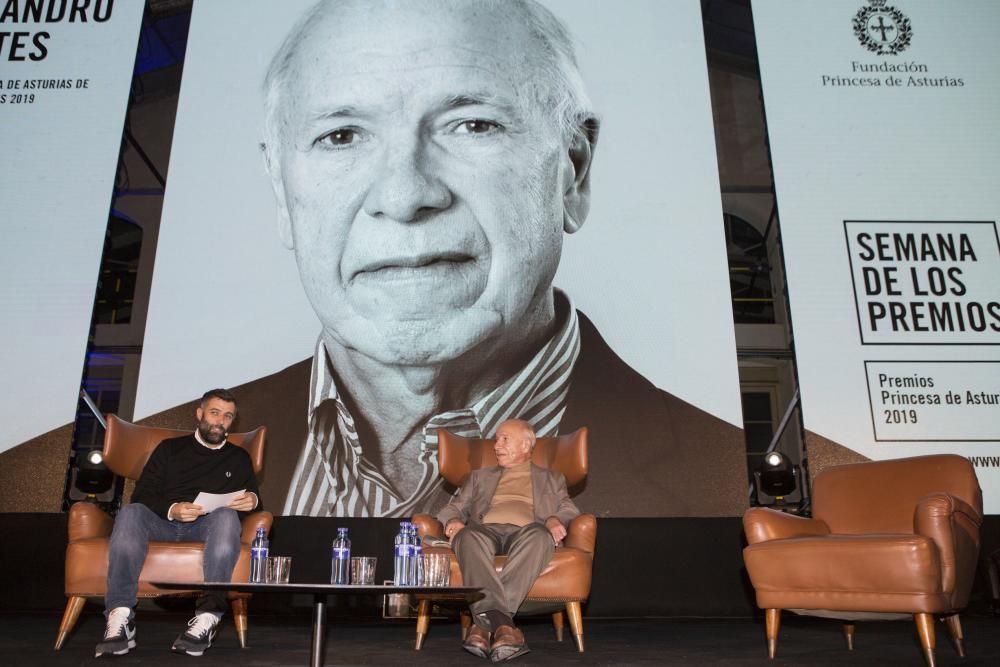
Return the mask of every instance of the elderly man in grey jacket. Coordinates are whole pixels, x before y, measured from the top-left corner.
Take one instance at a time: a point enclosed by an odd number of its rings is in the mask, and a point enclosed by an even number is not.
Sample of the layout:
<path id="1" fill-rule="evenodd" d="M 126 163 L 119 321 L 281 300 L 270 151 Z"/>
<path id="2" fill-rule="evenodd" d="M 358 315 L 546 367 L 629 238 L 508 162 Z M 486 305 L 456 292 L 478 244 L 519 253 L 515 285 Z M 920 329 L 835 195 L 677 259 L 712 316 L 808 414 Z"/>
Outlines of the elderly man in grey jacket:
<path id="1" fill-rule="evenodd" d="M 513 617 L 536 579 L 552 557 L 555 547 L 566 535 L 566 525 L 581 512 L 569 497 L 564 475 L 534 465 L 529 461 L 537 438 L 529 423 L 519 420 L 508 420 L 498 427 L 495 450 L 499 466 L 474 471 L 438 517 L 455 551 L 465 584 L 482 588 L 485 597 L 471 605 L 474 624 L 462 646 L 470 653 L 499 663 L 529 652 L 523 633 L 514 625 Z M 499 575 L 494 568 L 494 555 L 507 555 L 507 562 Z"/>

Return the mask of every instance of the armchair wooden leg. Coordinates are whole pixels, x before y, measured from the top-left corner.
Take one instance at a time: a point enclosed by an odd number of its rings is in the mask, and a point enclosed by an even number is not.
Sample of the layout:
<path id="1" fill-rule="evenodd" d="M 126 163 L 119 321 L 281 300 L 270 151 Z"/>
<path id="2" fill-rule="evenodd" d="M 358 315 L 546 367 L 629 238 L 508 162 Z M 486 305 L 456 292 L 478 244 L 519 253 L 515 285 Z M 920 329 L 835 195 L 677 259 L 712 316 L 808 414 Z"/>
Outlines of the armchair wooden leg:
<path id="1" fill-rule="evenodd" d="M 581 603 L 578 601 L 566 602 L 566 612 L 578 652 L 583 653 L 584 649 L 583 624 Z"/>
<path id="2" fill-rule="evenodd" d="M 854 651 L 854 641 L 855 627 L 854 623 L 848 623 L 846 622 L 842 624 L 843 632 L 849 651 Z"/>
<path id="3" fill-rule="evenodd" d="M 958 655 L 963 658 L 966 657 L 964 646 L 964 638 L 958 613 L 945 617 L 946 625 Z"/>
<path id="4" fill-rule="evenodd" d="M 781 610 L 770 608 L 765 610 L 765 618 L 768 655 L 769 659 L 774 659 L 776 654 L 777 641 L 780 627 L 780 616 Z"/>
<path id="5" fill-rule="evenodd" d="M 247 598 L 235 598 L 231 600 L 231 608 L 234 620 L 234 624 L 238 637 L 239 643 L 241 648 L 247 648 L 247 640 L 248 620 L 247 616 L 248 602 Z"/>
<path id="6" fill-rule="evenodd" d="M 917 613 L 914 617 L 924 654 L 927 667 L 935 667 L 935 645 L 936 641 L 933 615 L 928 613 Z"/>
<path id="7" fill-rule="evenodd" d="M 564 612 L 561 610 L 552 614 L 553 623 L 557 642 L 563 642 L 564 624 L 565 617 Z"/>
<path id="8" fill-rule="evenodd" d="M 427 599 L 420 599 L 418 606 L 418 615 L 416 633 L 415 650 L 420 651 L 429 628 L 429 624 L 431 609 L 431 601 Z"/>
<path id="9" fill-rule="evenodd" d="M 57 651 L 61 649 L 68 635 L 72 630 L 77 622 L 86 600 L 86 597 L 76 596 L 71 596 L 68 600 L 63 614 L 54 648 Z"/>
<path id="10" fill-rule="evenodd" d="M 470 611 L 462 611 L 460 615 L 461 638 L 463 642 L 467 637 L 472 624 L 472 619 Z"/>

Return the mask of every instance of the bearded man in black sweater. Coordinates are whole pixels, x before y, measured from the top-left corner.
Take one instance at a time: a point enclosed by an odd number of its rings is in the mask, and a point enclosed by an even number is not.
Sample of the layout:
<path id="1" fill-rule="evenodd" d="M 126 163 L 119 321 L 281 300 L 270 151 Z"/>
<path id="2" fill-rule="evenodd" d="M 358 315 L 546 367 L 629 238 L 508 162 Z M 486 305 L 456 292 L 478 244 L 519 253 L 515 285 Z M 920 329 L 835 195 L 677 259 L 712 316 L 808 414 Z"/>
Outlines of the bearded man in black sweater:
<path id="1" fill-rule="evenodd" d="M 151 454 L 136 485 L 131 502 L 117 514 L 110 542 L 107 592 L 105 598 L 106 631 L 103 639 L 97 646 L 96 655 L 110 654 L 121 655 L 135 647 L 134 607 L 137 601 L 138 580 L 150 541 L 205 542 L 203 564 L 205 581 L 229 581 L 239 556 L 241 527 L 239 513 L 261 508 L 258 487 L 249 454 L 225 439 L 236 414 L 236 400 L 226 389 L 214 389 L 205 393 L 196 412 L 198 427 L 192 435 L 163 440 Z M 225 592 L 205 592 L 198 598 L 195 615 L 171 647 L 174 651 L 199 656 L 210 646 L 226 606 Z M 200 492 L 219 493 L 243 492 L 225 507 L 209 512 L 193 502 Z"/>

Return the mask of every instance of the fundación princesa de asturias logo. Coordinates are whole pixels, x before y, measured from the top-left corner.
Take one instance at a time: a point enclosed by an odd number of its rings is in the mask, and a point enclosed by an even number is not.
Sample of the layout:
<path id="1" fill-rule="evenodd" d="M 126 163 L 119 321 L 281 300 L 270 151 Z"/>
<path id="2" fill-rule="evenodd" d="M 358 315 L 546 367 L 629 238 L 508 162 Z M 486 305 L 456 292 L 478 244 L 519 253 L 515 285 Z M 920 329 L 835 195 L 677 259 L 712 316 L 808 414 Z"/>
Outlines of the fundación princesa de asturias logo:
<path id="1" fill-rule="evenodd" d="M 898 55 L 911 44 L 912 30 L 909 18 L 895 7 L 886 5 L 887 0 L 869 0 L 870 6 L 862 7 L 855 15 L 853 21 L 854 32 L 862 46 L 878 55 Z"/>
<path id="2" fill-rule="evenodd" d="M 918 88 L 932 89 L 959 88 L 967 86 L 964 77 L 950 73 L 937 73 L 930 77 L 931 67 L 926 63 L 898 56 L 910 47 L 912 39 L 912 29 L 910 19 L 896 7 L 887 5 L 887 0 L 868 0 L 869 4 L 858 10 L 852 21 L 854 33 L 863 48 L 879 57 L 875 63 L 855 55 L 854 47 L 850 47 L 850 68 L 820 73 L 820 85 L 825 88 L 857 88 L 880 89 Z M 842 44 L 844 37 L 837 40 L 838 47 Z M 923 50 L 927 52 L 925 41 L 921 42 Z M 846 51 L 849 44 L 843 42 Z"/>

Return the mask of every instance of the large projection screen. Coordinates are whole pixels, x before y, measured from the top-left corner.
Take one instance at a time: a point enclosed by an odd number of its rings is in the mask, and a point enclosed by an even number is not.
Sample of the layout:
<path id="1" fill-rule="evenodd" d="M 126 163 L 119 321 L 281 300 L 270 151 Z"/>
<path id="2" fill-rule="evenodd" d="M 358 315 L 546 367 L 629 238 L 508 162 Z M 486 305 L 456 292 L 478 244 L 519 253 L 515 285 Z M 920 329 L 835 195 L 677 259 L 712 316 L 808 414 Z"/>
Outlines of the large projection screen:
<path id="1" fill-rule="evenodd" d="M 74 420 L 115 173 L 143 3 L 104 2 L 84 3 L 22 3 L 4 3 L 0 21 L 0 126 L 0 186 L 3 192 L 3 241 L 0 245 L 0 304 L 5 322 L 0 334 L 0 363 L 9 390 L 0 402 L 0 452 Z"/>
<path id="2" fill-rule="evenodd" d="M 577 44 L 580 70 L 602 123 L 591 170 L 590 211 L 578 232 L 566 236 L 554 283 L 591 322 L 610 348 L 642 376 L 634 376 L 651 401 L 615 389 L 611 366 L 600 405 L 616 407 L 604 424 L 579 417 L 590 429 L 591 474 L 579 499 L 593 511 L 617 515 L 736 515 L 746 504 L 746 477 L 738 379 L 715 150 L 699 2 L 640 1 L 619 4 L 562 0 L 543 3 L 565 22 Z M 238 388 L 244 427 L 265 423 L 283 441 L 269 443 L 264 486 L 271 508 L 281 512 L 283 493 L 267 488 L 275 476 L 288 475 L 302 447 L 307 411 L 305 394 L 292 398 L 278 381 L 313 355 L 321 327 L 300 282 L 295 257 L 279 239 L 275 199 L 259 148 L 263 122 L 261 82 L 272 56 L 308 3 L 239 2 L 195 2 L 187 50 L 136 401 L 135 416 L 166 424 L 165 410 L 189 421 L 187 403 L 212 385 Z M 576 379 L 571 392 L 594 385 L 590 398 L 596 401 L 600 371 L 592 379 Z M 642 411 L 672 414 L 666 422 L 648 424 Z M 386 24 L 363 21 L 349 29 L 377 31 Z M 299 423 L 299 432 L 279 426 L 290 418 Z M 652 487 L 629 498 L 629 485 L 642 486 Z M 593 347 L 585 338 L 581 355 L 591 359 Z M 575 421 L 566 416 L 558 432 Z"/>
<path id="3" fill-rule="evenodd" d="M 810 443 L 833 443 L 875 460 L 949 451 L 971 458 L 983 487 L 986 512 L 1000 512 L 1000 250 L 997 233 L 1000 197 L 996 184 L 1000 163 L 1000 51 L 993 34 L 1000 23 L 1000 5 L 989 0 L 943 3 L 930 0 L 903 0 L 866 4 L 857 0 L 818 3 L 755 0 L 753 7 L 789 287 L 804 418 Z"/>

